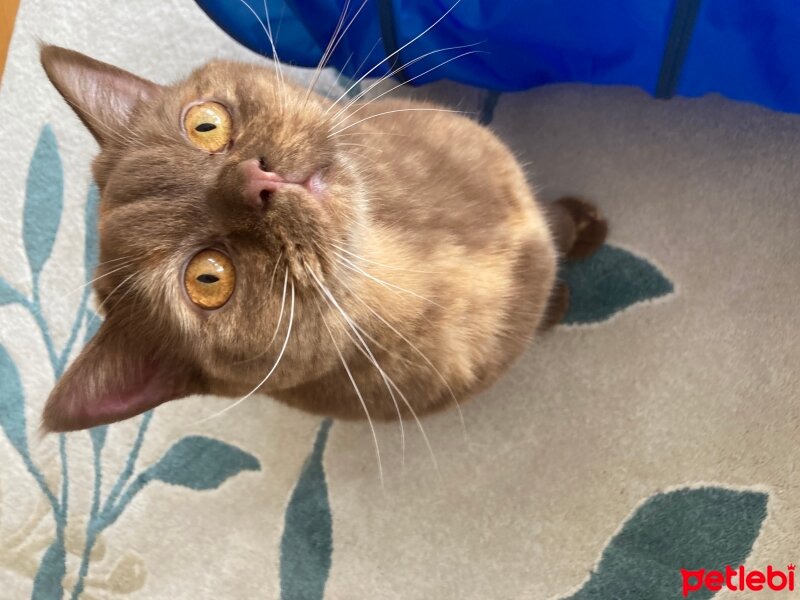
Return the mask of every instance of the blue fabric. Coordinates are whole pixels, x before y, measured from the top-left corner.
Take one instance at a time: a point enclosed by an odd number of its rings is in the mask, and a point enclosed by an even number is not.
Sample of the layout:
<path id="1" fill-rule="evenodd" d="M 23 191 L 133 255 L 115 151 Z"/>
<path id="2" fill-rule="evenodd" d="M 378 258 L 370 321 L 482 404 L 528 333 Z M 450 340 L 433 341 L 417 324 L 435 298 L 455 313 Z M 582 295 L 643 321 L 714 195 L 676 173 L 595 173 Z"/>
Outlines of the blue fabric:
<path id="1" fill-rule="evenodd" d="M 800 3 L 783 0 L 703 0 L 693 36 L 682 72 L 678 94 L 696 97 L 713 90 L 733 99 L 753 101 L 776 109 L 800 113 Z"/>
<path id="2" fill-rule="evenodd" d="M 390 70 L 385 36 L 381 37 L 380 6 L 387 3 L 397 48 L 406 45 L 452 8 L 445 18 L 422 37 L 401 50 L 399 57 L 406 76 L 416 85 L 444 78 L 498 91 L 520 90 L 552 82 L 576 82 L 636 85 L 654 94 L 659 80 L 676 83 L 668 88 L 688 97 L 715 91 L 736 99 L 755 101 L 780 110 L 800 111 L 800 11 L 800 3 L 781 0 L 693 0 L 691 10 L 681 10 L 680 0 L 608 0 L 601 2 L 582 0 L 462 0 L 453 8 L 454 0 L 368 0 L 328 62 L 350 77 L 362 75 L 375 66 L 371 76 L 384 75 Z M 317 65 L 348 0 L 268 0 L 269 15 L 280 59 L 303 67 Z M 266 22 L 264 0 L 196 0 L 203 10 L 234 38 L 255 51 L 271 57 L 272 52 L 263 30 L 253 12 Z M 362 5 L 362 0 L 350 0 L 346 23 Z M 439 52 L 413 62 L 431 51 L 478 43 L 476 47 Z M 437 67 L 441 63 L 471 49 L 481 51 Z"/>

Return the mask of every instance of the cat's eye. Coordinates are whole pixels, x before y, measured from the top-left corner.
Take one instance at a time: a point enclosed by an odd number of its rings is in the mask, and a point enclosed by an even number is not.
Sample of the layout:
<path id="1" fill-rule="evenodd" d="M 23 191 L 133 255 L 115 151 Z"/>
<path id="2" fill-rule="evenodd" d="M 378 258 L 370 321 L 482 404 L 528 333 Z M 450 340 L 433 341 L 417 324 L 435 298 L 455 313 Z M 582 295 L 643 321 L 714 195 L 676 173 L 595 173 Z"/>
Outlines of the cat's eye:
<path id="1" fill-rule="evenodd" d="M 218 103 L 209 101 L 192 105 L 185 111 L 183 126 L 187 137 L 195 146 L 210 153 L 217 153 L 222 151 L 229 145 L 232 135 L 232 122 L 230 114 L 225 107 Z"/>
<path id="2" fill-rule="evenodd" d="M 184 286 L 190 300 L 198 307 L 209 310 L 217 309 L 223 306 L 229 299 L 234 291 L 236 275 L 233 263 L 227 255 L 217 250 L 211 249 L 205 249 L 196 254 L 188 263 L 184 275 Z"/>

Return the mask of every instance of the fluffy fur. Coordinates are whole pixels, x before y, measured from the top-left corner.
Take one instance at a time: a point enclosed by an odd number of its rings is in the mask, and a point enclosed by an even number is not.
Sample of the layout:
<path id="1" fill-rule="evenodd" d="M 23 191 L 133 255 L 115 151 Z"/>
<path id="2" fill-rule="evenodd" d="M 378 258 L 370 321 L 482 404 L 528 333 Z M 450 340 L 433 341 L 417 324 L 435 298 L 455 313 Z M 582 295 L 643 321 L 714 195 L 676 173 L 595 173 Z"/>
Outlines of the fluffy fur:
<path id="1" fill-rule="evenodd" d="M 589 204 L 564 200 L 556 209 L 553 232 L 512 153 L 488 130 L 462 115 L 403 99 L 354 104 L 340 114 L 341 106 L 282 79 L 271 68 L 219 61 L 207 64 L 177 84 L 163 87 L 69 50 L 48 46 L 41 51 L 46 74 L 98 140 L 101 150 L 92 170 L 100 190 L 100 260 L 94 285 L 105 319 L 98 333 L 54 388 L 42 416 L 45 429 L 55 431 L 81 429 L 130 417 L 166 401 L 201 392 L 237 398 L 255 391 L 307 411 L 347 419 L 394 419 L 450 407 L 494 382 L 528 345 L 538 327 L 557 320 L 566 308 L 566 295 L 556 287 L 557 241 L 564 253 L 583 244 L 583 255 L 595 249 L 605 237 L 605 224 Z M 236 290 L 228 303 L 214 312 L 192 306 L 182 287 L 183 266 L 198 250 L 211 247 L 226 251 L 237 268 Z M 191 145 L 182 131 L 181 116 L 189 103 L 209 99 L 226 106 L 233 119 L 233 142 L 225 152 L 211 155 Z M 286 182 L 253 197 L 248 165 L 253 163 Z"/>

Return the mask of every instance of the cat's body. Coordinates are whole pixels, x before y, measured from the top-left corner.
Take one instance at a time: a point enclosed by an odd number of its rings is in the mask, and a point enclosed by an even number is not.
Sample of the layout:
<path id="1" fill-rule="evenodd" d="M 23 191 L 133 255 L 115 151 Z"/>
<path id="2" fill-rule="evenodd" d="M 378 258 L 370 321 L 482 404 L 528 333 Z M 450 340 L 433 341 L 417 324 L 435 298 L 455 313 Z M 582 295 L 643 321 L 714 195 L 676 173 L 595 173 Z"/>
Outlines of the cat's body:
<path id="1" fill-rule="evenodd" d="M 132 416 L 170 399 L 201 392 L 240 398 L 256 390 L 307 411 L 343 418 L 392 419 L 451 406 L 491 384 L 520 354 L 545 320 L 555 285 L 558 243 L 565 252 L 577 244 L 575 223 L 585 217 L 593 249 L 602 242 L 606 227 L 589 206 L 565 205 L 549 225 L 512 153 L 488 130 L 460 114 L 401 99 L 342 107 L 279 78 L 272 69 L 225 62 L 211 63 L 177 85 L 163 88 L 64 49 L 46 47 L 42 59 L 50 78 L 102 144 L 93 172 L 101 191 L 100 260 L 95 287 L 107 317 L 99 332 L 53 390 L 43 420 L 50 431 L 83 428 Z M 235 267 L 235 289 L 219 309 L 200 309 L 193 300 L 198 284 L 184 273 L 204 248 L 224 253 Z M 225 132 L 229 118 L 231 135 L 222 149 L 204 150 L 202 135 Z M 192 115 L 197 105 L 213 117 L 217 129 Z"/>
<path id="2" fill-rule="evenodd" d="M 546 220 L 535 203 L 524 176 L 510 152 L 488 130 L 462 115 L 424 110 L 434 107 L 406 101 L 383 101 L 368 106 L 351 120 L 395 110 L 390 119 L 377 116 L 348 130 L 364 148 L 355 147 L 349 158 L 358 167 L 365 185 L 364 224 L 340 259 L 341 263 L 327 278 L 327 285 L 361 328 L 374 356 L 352 350 L 353 332 L 336 316 L 327 321 L 336 326 L 338 344 L 351 350 L 346 358 L 371 413 L 385 419 L 396 418 L 396 410 L 381 373 L 373 366 L 373 357 L 419 414 L 449 405 L 489 385 L 520 354 L 543 318 L 556 273 L 556 252 Z M 363 410 L 333 348 L 327 346 L 324 353 L 335 360 L 328 371 L 294 387 L 269 391 L 277 398 L 309 410 L 342 417 L 363 418 Z M 401 396 L 395 394 L 402 413 L 409 413 Z"/>

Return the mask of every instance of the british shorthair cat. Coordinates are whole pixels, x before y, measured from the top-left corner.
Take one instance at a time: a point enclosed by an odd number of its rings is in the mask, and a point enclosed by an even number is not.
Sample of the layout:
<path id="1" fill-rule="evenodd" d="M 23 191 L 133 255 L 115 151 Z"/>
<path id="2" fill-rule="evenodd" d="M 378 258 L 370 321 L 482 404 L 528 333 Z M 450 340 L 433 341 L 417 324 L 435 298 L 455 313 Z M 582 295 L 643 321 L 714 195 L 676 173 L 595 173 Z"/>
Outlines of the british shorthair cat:
<path id="1" fill-rule="evenodd" d="M 100 144 L 92 170 L 101 194 L 99 221 L 100 260 L 93 283 L 105 322 L 53 389 L 43 413 L 43 427 L 50 431 L 77 430 L 129 418 L 167 401 L 203 393 L 242 399 L 258 392 L 305 411 L 346 419 L 390 419 L 414 417 L 451 406 L 492 384 L 527 347 L 535 332 L 563 317 L 569 299 L 566 288 L 555 280 L 559 256 L 587 256 L 604 242 L 607 224 L 590 203 L 566 198 L 545 208 L 537 202 L 515 157 L 491 131 L 463 115 L 430 104 L 395 99 L 346 103 L 315 94 L 268 67 L 214 60 L 174 85 L 159 85 L 71 50 L 45 45 L 40 56 L 48 77 Z"/>

